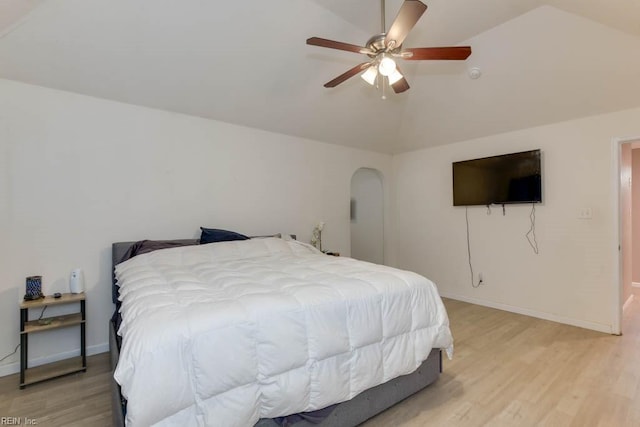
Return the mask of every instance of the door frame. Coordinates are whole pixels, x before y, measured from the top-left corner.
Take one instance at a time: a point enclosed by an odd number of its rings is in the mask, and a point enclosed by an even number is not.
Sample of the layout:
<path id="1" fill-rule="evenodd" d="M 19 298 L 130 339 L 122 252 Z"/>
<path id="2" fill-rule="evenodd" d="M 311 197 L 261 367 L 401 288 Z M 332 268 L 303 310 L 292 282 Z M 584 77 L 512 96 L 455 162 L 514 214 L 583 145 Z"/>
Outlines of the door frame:
<path id="1" fill-rule="evenodd" d="M 640 141 L 640 136 L 634 137 L 621 137 L 613 138 L 612 143 L 613 196 L 613 206 L 614 216 L 613 225 L 614 229 L 613 235 L 616 236 L 613 243 L 613 249 L 615 265 L 614 272 L 614 292 L 612 316 L 612 334 L 617 335 L 622 335 L 623 295 L 623 276 L 622 235 L 623 231 L 621 217 L 622 217 L 621 188 L 621 167 L 622 145 Z"/>

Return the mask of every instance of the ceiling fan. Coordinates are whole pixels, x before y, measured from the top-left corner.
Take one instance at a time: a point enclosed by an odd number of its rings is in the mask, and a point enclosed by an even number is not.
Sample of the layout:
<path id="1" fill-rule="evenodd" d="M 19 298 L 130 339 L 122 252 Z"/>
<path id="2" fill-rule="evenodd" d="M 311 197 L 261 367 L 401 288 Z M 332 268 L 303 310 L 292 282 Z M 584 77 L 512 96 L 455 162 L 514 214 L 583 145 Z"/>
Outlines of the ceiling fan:
<path id="1" fill-rule="evenodd" d="M 370 38 L 367 42 L 366 47 L 315 37 L 310 38 L 305 42 L 310 45 L 335 49 L 364 54 L 369 56 L 369 60 L 358 65 L 325 84 L 324 87 L 331 88 L 340 84 L 357 74 L 362 72 L 361 76 L 368 84 L 377 85 L 382 79 L 383 89 L 385 77 L 396 94 L 408 90 L 410 86 L 400 70 L 394 58 L 400 58 L 408 60 L 465 60 L 471 53 L 471 46 L 441 47 L 403 48 L 402 44 L 409 33 L 428 7 L 419 0 L 405 0 L 389 30 L 385 33 L 385 0 L 381 0 L 381 22 L 382 32 Z"/>

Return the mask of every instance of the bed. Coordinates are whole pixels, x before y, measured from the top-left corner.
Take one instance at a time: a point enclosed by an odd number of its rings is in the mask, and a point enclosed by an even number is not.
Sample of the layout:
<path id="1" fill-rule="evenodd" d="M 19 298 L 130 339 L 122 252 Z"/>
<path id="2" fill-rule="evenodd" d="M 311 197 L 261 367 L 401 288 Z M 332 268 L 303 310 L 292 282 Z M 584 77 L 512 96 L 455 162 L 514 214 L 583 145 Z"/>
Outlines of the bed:
<path id="1" fill-rule="evenodd" d="M 273 238 L 245 241 L 197 245 L 197 241 L 183 240 L 174 248 L 143 254 L 118 264 L 134 242 L 113 243 L 114 280 L 113 295 L 122 316 L 117 327 L 118 315 L 110 322 L 110 344 L 114 381 L 112 386 L 114 425 L 166 425 L 346 426 L 358 424 L 434 382 L 441 371 L 441 348 L 449 352 L 453 349 L 447 316 L 434 284 L 416 274 L 341 257 L 328 257 L 304 243 Z"/>

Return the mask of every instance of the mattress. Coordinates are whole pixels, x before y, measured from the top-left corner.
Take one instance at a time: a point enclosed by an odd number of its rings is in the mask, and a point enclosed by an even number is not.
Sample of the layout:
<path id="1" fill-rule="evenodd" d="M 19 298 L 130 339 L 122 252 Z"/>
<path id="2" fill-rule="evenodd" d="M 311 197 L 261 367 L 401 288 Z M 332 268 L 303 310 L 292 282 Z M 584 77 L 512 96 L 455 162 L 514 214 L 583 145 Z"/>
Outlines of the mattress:
<path id="1" fill-rule="evenodd" d="M 350 399 L 363 391 L 415 370 L 435 347 L 452 351 L 452 341 L 445 309 L 433 283 L 418 274 L 341 257 L 330 257 L 301 242 L 269 238 L 167 249 L 138 256 L 116 266 L 116 276 L 120 291 L 122 323 L 118 332 L 122 337 L 122 349 L 114 376 L 127 400 L 127 425 L 253 425 L 261 418 L 271 418 L 318 409 Z"/>

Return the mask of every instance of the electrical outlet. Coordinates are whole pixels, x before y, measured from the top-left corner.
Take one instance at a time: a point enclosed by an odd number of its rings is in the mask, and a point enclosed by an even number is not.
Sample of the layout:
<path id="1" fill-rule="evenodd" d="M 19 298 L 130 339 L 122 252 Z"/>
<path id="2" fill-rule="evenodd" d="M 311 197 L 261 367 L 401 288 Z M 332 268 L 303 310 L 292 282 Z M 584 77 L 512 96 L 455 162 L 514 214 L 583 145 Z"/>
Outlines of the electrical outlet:
<path id="1" fill-rule="evenodd" d="M 592 219 L 592 209 L 590 208 L 581 208 L 578 214 L 578 218 L 581 219 Z"/>

